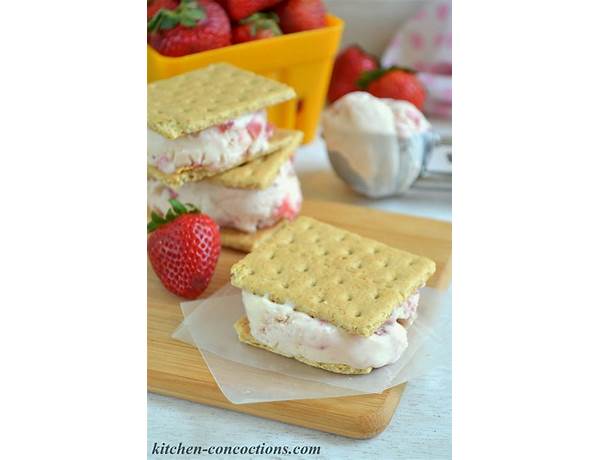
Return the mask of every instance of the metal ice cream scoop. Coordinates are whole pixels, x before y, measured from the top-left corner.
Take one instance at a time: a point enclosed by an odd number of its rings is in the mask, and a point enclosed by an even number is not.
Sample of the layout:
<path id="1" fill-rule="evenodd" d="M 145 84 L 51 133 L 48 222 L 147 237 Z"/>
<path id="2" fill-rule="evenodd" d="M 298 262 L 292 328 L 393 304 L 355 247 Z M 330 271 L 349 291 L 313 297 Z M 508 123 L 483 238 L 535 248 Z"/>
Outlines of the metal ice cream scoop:
<path id="1" fill-rule="evenodd" d="M 441 137 L 431 129 L 431 125 L 420 111 L 412 104 L 406 101 L 377 98 L 365 92 L 353 92 L 344 96 L 326 109 L 323 114 L 323 136 L 326 142 L 330 161 L 338 176 L 357 192 L 372 198 L 377 198 L 398 195 L 404 193 L 417 181 L 433 178 L 428 174 L 427 167 L 434 147 L 442 143 Z M 436 179 L 442 179 L 448 182 L 448 177 Z"/>
<path id="2" fill-rule="evenodd" d="M 365 158 L 358 162 L 352 157 L 357 155 L 356 151 L 348 152 L 342 152 L 328 149 L 328 155 L 333 168 L 337 175 L 349 185 L 352 189 L 361 194 L 373 198 L 379 198 L 400 195 L 405 192 L 412 186 L 450 187 L 451 176 L 446 173 L 436 173 L 428 171 L 427 166 L 435 146 L 450 145 L 451 139 L 443 139 L 432 130 L 412 136 L 406 140 L 380 134 L 372 134 L 360 133 L 364 145 L 366 135 L 368 146 L 363 151 Z M 397 143 L 397 148 L 390 151 L 389 142 Z"/>

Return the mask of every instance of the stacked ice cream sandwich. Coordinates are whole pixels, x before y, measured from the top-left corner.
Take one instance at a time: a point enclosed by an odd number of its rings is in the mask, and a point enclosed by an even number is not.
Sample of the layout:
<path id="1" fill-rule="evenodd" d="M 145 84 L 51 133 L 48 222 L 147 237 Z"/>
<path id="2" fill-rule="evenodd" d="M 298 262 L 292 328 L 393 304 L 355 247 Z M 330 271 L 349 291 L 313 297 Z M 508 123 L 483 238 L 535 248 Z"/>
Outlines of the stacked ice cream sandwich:
<path id="1" fill-rule="evenodd" d="M 225 246 L 249 252 L 272 232 L 279 222 L 294 218 L 299 212 L 302 200 L 301 190 L 291 162 L 292 156 L 302 139 L 302 132 L 274 128 L 267 122 L 266 107 L 294 98 L 295 91 L 286 85 L 237 68 L 227 64 L 215 64 L 205 68 L 148 85 L 148 206 L 152 211 L 165 213 L 169 206 L 168 200 L 174 198 L 184 203 L 191 203 L 213 218 L 221 227 L 221 243 Z"/>
<path id="2" fill-rule="evenodd" d="M 231 283 L 242 290 L 242 298 L 246 315 L 234 325 L 240 341 L 333 372 L 347 374 L 364 374 L 397 361 L 408 347 L 407 329 L 416 317 L 420 290 L 435 271 L 435 263 L 430 259 L 399 250 L 307 217 L 300 217 L 293 222 L 284 224 L 266 242 L 231 267 Z"/>

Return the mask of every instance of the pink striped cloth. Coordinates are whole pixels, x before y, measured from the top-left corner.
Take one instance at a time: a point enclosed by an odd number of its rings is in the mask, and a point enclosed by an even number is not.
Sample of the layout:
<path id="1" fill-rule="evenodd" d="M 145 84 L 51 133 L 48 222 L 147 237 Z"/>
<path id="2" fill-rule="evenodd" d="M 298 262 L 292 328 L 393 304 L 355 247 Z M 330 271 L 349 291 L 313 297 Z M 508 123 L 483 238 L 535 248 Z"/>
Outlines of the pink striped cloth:
<path id="1" fill-rule="evenodd" d="M 452 62 L 451 55 L 452 43 L 451 20 L 451 0 L 434 0 L 424 6 L 398 30 L 388 45 L 382 57 L 382 65 L 386 67 L 394 65 L 402 67 L 409 67 L 418 71 L 419 78 L 427 88 L 428 95 L 425 107 L 425 113 L 436 116 L 451 117 L 452 97 Z"/>

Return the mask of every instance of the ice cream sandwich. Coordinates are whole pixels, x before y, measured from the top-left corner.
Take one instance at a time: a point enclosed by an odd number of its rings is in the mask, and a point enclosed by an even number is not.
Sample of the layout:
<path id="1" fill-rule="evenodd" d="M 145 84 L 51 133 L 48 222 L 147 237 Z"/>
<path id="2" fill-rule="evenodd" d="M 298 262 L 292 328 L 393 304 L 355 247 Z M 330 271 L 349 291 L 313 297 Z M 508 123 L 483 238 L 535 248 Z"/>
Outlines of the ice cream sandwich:
<path id="1" fill-rule="evenodd" d="M 242 290 L 242 298 L 246 314 L 234 325 L 240 341 L 333 372 L 345 374 L 363 374 L 397 361 L 408 346 L 406 330 L 415 318 L 419 299 L 419 291 L 435 271 L 435 263 L 430 259 L 390 247 L 384 244 L 306 217 L 299 217 L 295 221 L 284 224 L 269 238 L 231 268 L 231 283 Z"/>
<path id="2" fill-rule="evenodd" d="M 302 138 L 302 132 L 291 130 L 282 130 L 277 134 L 285 141 L 282 147 L 273 153 L 262 156 L 242 165 L 203 180 L 187 182 L 180 187 L 173 187 L 149 176 L 148 183 L 148 205 L 154 212 L 165 213 L 169 208 L 169 199 L 176 198 L 183 203 L 191 203 L 214 219 L 221 228 L 221 241 L 224 246 L 248 252 L 252 250 L 271 233 L 280 221 L 295 218 L 301 208 L 302 196 L 299 182 L 293 168 L 291 159 Z"/>
<path id="3" fill-rule="evenodd" d="M 148 169 L 150 175 L 168 185 L 180 186 L 187 182 L 213 176 L 256 158 L 277 151 L 285 142 L 284 137 L 276 135 L 276 131 L 267 122 L 266 107 L 295 98 L 294 90 L 286 85 L 224 63 L 220 63 L 167 79 L 154 82 L 148 85 L 148 137 L 147 141 Z"/>

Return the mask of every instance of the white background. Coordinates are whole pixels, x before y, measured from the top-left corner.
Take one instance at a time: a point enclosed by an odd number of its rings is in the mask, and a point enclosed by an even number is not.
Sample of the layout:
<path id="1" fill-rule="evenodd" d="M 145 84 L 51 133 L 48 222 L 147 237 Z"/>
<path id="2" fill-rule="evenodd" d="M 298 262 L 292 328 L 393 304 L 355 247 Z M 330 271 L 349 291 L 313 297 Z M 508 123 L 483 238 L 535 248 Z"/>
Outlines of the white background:
<path id="1" fill-rule="evenodd" d="M 453 147 L 455 151 L 453 205 L 454 247 L 453 448 L 456 459 L 598 458 L 598 302 L 595 288 L 598 283 L 598 146 L 596 142 L 599 70 L 597 61 L 598 11 L 588 2 L 472 2 L 454 1 L 454 108 Z M 6 458 L 144 458 L 146 454 L 145 303 L 145 135 L 144 46 L 143 3 L 125 2 L 109 6 L 70 1 L 19 3 L 4 11 L 1 37 L 3 62 L 0 86 L 3 160 L 1 190 L 5 205 L 1 228 L 3 332 L 0 336 L 2 355 L 2 455 Z M 411 458 L 400 451 L 397 458 Z"/>

